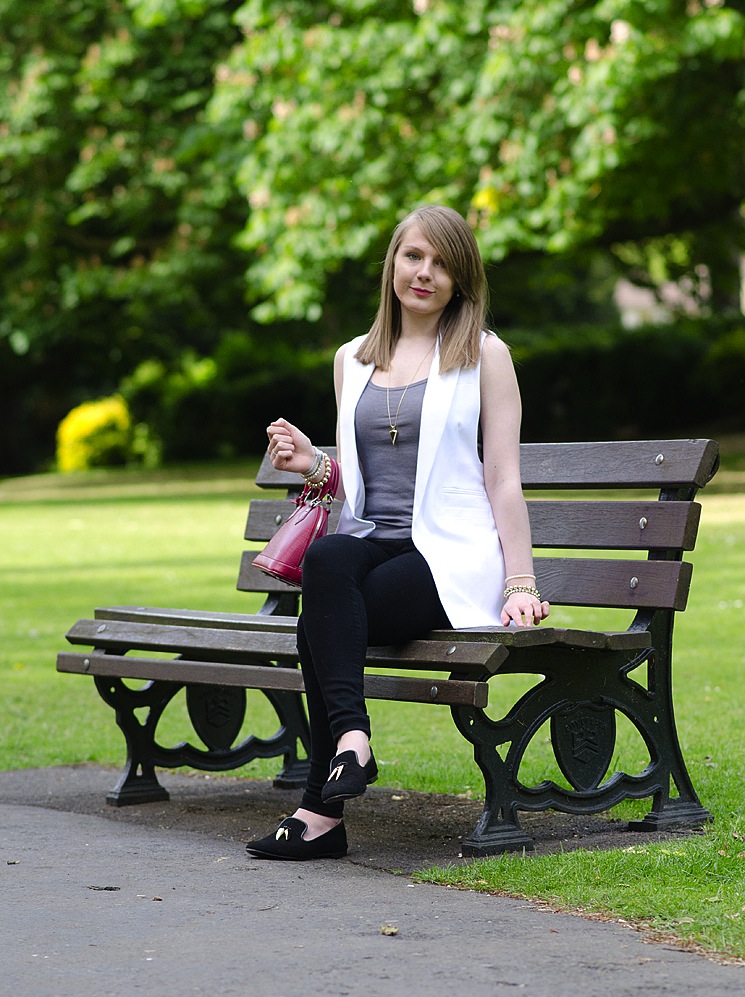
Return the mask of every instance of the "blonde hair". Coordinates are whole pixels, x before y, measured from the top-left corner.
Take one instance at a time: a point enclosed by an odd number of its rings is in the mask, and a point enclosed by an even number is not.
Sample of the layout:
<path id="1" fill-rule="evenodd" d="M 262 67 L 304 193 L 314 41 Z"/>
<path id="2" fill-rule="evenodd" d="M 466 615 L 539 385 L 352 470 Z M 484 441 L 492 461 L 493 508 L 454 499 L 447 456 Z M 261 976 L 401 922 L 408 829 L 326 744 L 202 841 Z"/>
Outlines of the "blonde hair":
<path id="1" fill-rule="evenodd" d="M 405 217 L 395 229 L 387 251 L 382 274 L 380 303 L 376 317 L 365 339 L 354 356 L 364 364 L 372 363 L 383 369 L 388 369 L 397 342 L 401 333 L 401 307 L 393 286 L 395 259 L 407 229 L 414 224 L 418 225 L 425 237 L 441 256 L 454 283 L 454 293 L 441 318 L 440 333 L 440 373 L 456 368 L 476 366 L 480 353 L 480 336 L 484 327 L 487 302 L 487 286 L 483 263 L 474 235 L 464 218 L 456 211 L 447 207 L 430 205 L 417 208 Z"/>

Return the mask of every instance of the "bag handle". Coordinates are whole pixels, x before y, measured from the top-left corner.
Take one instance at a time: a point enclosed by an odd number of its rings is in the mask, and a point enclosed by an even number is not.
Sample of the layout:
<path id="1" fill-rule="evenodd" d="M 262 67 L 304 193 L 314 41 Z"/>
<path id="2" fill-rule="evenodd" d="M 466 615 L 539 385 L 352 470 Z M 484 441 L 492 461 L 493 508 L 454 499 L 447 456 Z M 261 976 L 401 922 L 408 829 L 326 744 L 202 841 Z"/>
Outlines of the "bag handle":
<path id="1" fill-rule="evenodd" d="M 303 491 L 296 501 L 298 505 L 305 504 L 316 505 L 325 500 L 330 507 L 334 499 L 339 485 L 340 470 L 338 462 L 332 458 L 327 458 L 330 463 L 329 478 L 322 486 L 316 485 L 306 482 Z"/>

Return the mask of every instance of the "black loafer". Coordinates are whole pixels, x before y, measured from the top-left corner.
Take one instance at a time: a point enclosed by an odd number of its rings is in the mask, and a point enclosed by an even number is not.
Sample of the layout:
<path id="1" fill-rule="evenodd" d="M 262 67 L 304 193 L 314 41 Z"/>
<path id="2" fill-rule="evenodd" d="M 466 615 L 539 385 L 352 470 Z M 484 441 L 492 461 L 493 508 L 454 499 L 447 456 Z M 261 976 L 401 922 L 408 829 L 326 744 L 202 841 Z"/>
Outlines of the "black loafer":
<path id="1" fill-rule="evenodd" d="M 323 802 L 343 801 L 357 797 L 364 793 L 368 785 L 376 781 L 378 777 L 378 770 L 373 753 L 364 767 L 360 765 L 355 751 L 347 750 L 334 757 L 331 762 L 329 778 L 322 788 L 321 795 Z"/>
<path id="2" fill-rule="evenodd" d="M 307 823 L 297 818 L 291 817 L 282 821 L 276 832 L 246 845 L 247 851 L 257 857 L 263 858 L 300 861 L 314 859 L 331 858 L 337 859 L 347 855 L 348 847 L 344 823 L 340 823 L 327 832 L 310 840 L 306 840 L 303 836 L 308 829 Z"/>

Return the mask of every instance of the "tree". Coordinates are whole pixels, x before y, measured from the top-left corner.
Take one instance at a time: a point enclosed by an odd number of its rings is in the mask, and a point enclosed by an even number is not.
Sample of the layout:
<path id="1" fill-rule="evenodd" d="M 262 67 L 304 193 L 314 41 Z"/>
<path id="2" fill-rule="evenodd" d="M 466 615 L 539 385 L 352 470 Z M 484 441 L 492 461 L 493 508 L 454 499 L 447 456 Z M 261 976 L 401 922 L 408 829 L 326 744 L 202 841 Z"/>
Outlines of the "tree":
<path id="1" fill-rule="evenodd" d="M 0 0 L 0 361 L 11 382 L 4 384 L 4 467 L 24 466 L 41 441 L 69 407 L 88 396 L 109 393 L 137 362 L 148 356 L 174 357 L 187 345 L 206 352 L 214 348 L 222 331 L 243 316 L 244 258 L 230 243 L 245 221 L 243 202 L 231 180 L 235 164 L 227 163 L 201 116 L 212 91 L 214 65 L 241 36 L 231 19 L 239 0 L 109 0 Z"/>
<path id="2" fill-rule="evenodd" d="M 236 14 L 246 36 L 221 69 L 209 112 L 218 129 L 241 129 L 248 142 L 237 180 L 252 207 L 240 243 L 257 257 L 247 272 L 255 315 L 266 321 L 278 315 L 320 316 L 327 276 L 349 259 L 373 258 L 402 212 L 421 201 L 444 201 L 468 214 L 490 261 L 528 250 L 561 254 L 592 243 L 622 247 L 679 234 L 687 251 L 687 265 L 709 264 L 715 286 L 725 283 L 720 305 L 732 303 L 732 262 L 741 244 L 742 163 L 745 146 L 743 51 L 745 24 L 740 4 L 714 0 L 521 0 L 324 0 L 247 0 Z"/>
<path id="3" fill-rule="evenodd" d="M 0 419 L 0 468 L 25 469 L 52 453 L 55 425 L 71 406 L 115 390 L 147 359 L 176 380 L 211 358 L 218 382 L 225 362 L 263 401 L 291 363 L 302 368 L 314 399 L 316 374 L 337 343 L 368 327 L 374 308 L 378 265 L 393 226 L 407 210 L 421 202 L 445 202 L 467 214 L 494 274 L 499 325 L 574 319 L 578 310 L 602 320 L 614 265 L 652 286 L 666 277 L 683 278 L 714 313 L 736 305 L 742 244 L 742 165 L 745 149 L 744 0 L 34 0 L 0 0 Z"/>

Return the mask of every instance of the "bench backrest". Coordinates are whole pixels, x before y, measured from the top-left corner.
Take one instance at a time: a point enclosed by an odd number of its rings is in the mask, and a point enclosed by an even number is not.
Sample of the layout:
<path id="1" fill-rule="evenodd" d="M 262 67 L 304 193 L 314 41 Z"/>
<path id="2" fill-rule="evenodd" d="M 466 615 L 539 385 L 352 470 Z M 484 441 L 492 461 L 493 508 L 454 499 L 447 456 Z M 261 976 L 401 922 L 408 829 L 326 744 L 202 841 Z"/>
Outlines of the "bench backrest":
<path id="1" fill-rule="evenodd" d="M 596 498 L 527 496 L 535 555 L 537 583 L 544 597 L 556 605 L 602 607 L 637 610 L 642 615 L 653 609 L 680 610 L 685 609 L 692 566 L 681 557 L 695 546 L 701 506 L 692 499 L 714 474 L 718 465 L 718 444 L 709 440 L 670 440 L 573 443 L 527 444 L 521 445 L 521 473 L 525 492 L 567 490 L 596 493 Z M 287 490 L 287 499 L 256 499 L 251 502 L 245 534 L 249 541 L 267 541 L 295 507 L 291 500 L 300 492 L 299 476 L 276 471 L 266 456 L 256 477 L 258 487 Z M 246 592 L 282 593 L 295 591 L 261 573 L 251 565 L 256 551 L 244 551 L 237 587 Z M 336 508 L 331 518 L 332 530 L 340 510 Z"/>

